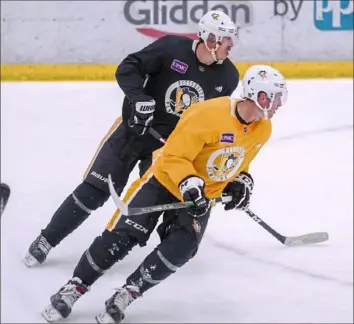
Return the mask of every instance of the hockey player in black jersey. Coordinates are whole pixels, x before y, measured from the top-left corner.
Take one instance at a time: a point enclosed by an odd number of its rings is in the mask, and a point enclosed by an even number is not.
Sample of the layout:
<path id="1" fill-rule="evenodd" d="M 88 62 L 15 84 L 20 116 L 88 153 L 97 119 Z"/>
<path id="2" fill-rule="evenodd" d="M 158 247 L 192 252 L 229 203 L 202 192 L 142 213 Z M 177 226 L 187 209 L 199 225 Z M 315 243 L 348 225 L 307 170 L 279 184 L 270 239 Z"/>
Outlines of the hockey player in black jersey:
<path id="1" fill-rule="evenodd" d="M 109 198 L 107 178 L 110 173 L 119 195 L 123 190 L 134 167 L 139 163 L 140 176 L 148 169 L 151 163 L 153 151 L 160 148 L 162 144 L 149 133 L 150 126 L 165 138 L 173 131 L 182 113 L 193 103 L 221 96 L 229 96 L 237 88 L 240 74 L 228 57 L 238 37 L 238 28 L 225 13 L 218 11 L 210 11 L 201 18 L 198 27 L 198 41 L 179 36 L 167 36 L 160 38 L 148 46 L 137 52 L 127 56 L 118 67 L 115 75 L 118 83 L 125 95 L 122 108 L 122 117 L 118 118 L 102 141 L 81 182 L 76 188 L 64 201 L 54 214 L 48 224 L 31 244 L 24 258 L 25 264 L 30 267 L 44 262 L 50 250 L 55 247 L 84 222 L 92 212 L 102 206 Z"/>

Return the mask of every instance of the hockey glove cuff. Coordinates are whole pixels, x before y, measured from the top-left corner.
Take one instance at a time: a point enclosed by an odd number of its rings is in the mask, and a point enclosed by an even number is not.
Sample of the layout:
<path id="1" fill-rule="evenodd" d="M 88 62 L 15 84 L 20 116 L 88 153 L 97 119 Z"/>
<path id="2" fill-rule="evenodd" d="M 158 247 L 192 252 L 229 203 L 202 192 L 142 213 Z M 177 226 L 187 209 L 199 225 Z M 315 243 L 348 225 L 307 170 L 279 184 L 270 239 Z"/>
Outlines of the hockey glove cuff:
<path id="1" fill-rule="evenodd" d="M 128 121 L 128 125 L 139 135 L 143 135 L 147 133 L 148 129 L 151 125 L 153 120 L 153 116 L 155 109 L 155 100 L 151 97 L 146 95 L 142 95 L 134 98 L 131 102 L 133 110 L 131 117 Z"/>
<path id="2" fill-rule="evenodd" d="M 252 176 L 249 173 L 242 171 L 232 182 L 228 183 L 224 190 L 222 194 L 224 196 L 232 196 L 232 201 L 225 204 L 224 208 L 226 211 L 234 209 L 247 209 L 250 203 L 251 196 L 253 191 L 254 183 Z"/>
<path id="3" fill-rule="evenodd" d="M 194 176 L 190 176 L 185 179 L 180 183 L 179 188 L 182 195 L 184 201 L 192 201 L 195 205 L 191 207 L 188 207 L 188 213 L 193 217 L 200 217 L 206 215 L 209 211 L 211 207 L 211 203 L 209 199 L 205 195 L 204 189 L 205 183 L 201 178 Z"/>

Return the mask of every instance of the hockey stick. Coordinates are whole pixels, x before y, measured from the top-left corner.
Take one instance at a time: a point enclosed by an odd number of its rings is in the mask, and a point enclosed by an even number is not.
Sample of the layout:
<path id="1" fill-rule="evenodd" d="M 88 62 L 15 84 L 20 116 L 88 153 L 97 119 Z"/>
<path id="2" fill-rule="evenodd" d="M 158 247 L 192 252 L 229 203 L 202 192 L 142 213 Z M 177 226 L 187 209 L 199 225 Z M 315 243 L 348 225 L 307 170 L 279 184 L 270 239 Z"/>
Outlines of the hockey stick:
<path id="1" fill-rule="evenodd" d="M 287 246 L 298 246 L 323 242 L 328 240 L 329 236 L 327 232 L 318 232 L 310 233 L 298 236 L 286 236 L 282 235 L 275 230 L 271 227 L 258 216 L 250 210 L 246 208 L 245 213 L 261 226 L 274 237 L 283 244 Z"/>
<path id="2" fill-rule="evenodd" d="M 0 216 L 2 215 L 4 210 L 6 206 L 11 192 L 10 188 L 7 184 L 3 183 L 1 183 L 0 186 L 1 191 L 0 194 Z"/>
<path id="3" fill-rule="evenodd" d="M 246 209 L 243 211 L 279 241 L 283 244 L 287 246 L 298 246 L 302 245 L 318 243 L 326 241 L 330 238 L 327 232 L 320 232 L 310 233 L 298 236 L 286 236 L 282 235 L 275 230 L 271 227 L 258 216 L 249 209 Z M 151 135 L 162 143 L 166 143 L 166 140 L 156 131 L 152 128 L 150 128 L 149 131 Z M 189 207 L 188 206 L 191 202 L 184 203 L 170 204 L 168 209 L 173 209 Z M 160 208 L 157 210 L 169 210 L 165 209 L 168 205 L 163 205 L 161 206 L 155 206 Z M 127 212 L 128 207 L 124 204 L 120 206 Z M 217 198 L 215 202 L 228 202 L 226 201 L 222 201 L 222 198 Z M 118 201 L 122 203 L 117 195 Z M 112 185 L 113 192 L 115 191 Z M 141 212 L 143 209 L 141 207 Z"/>
<path id="4" fill-rule="evenodd" d="M 328 232 L 319 232 L 306 234 L 298 236 L 284 236 L 279 233 L 271 227 L 254 213 L 250 210 L 246 208 L 245 213 L 248 215 L 261 226 L 266 230 L 274 237 L 283 244 L 287 246 L 298 246 L 302 245 L 318 243 L 323 242 L 328 240 Z M 159 205 L 152 206 L 146 207 L 130 207 L 125 204 L 119 197 L 117 193 L 114 188 L 111 176 L 109 174 L 108 179 L 109 191 L 116 206 L 122 213 L 123 215 L 127 216 L 144 214 L 159 211 L 165 211 L 169 210 L 176 209 L 186 208 L 193 205 L 193 202 L 183 202 Z M 233 197 L 227 196 L 214 199 L 212 203 L 225 203 L 231 201 Z"/>
<path id="5" fill-rule="evenodd" d="M 151 127 L 149 129 L 149 133 L 156 139 L 160 141 L 160 142 L 164 144 L 166 143 L 166 139 L 165 139 L 155 130 Z"/>
<path id="6" fill-rule="evenodd" d="M 125 204 L 119 197 L 114 187 L 112 179 L 109 173 L 108 180 L 109 190 L 113 200 L 117 208 L 121 211 L 123 215 L 128 216 L 135 215 L 139 215 L 153 212 L 162 211 L 172 210 L 185 208 L 193 206 L 193 202 L 181 202 L 166 204 L 152 206 L 144 207 L 130 207 Z M 232 200 L 232 196 L 226 196 L 218 198 L 212 200 L 212 203 L 221 203 L 219 202 L 226 203 Z"/>

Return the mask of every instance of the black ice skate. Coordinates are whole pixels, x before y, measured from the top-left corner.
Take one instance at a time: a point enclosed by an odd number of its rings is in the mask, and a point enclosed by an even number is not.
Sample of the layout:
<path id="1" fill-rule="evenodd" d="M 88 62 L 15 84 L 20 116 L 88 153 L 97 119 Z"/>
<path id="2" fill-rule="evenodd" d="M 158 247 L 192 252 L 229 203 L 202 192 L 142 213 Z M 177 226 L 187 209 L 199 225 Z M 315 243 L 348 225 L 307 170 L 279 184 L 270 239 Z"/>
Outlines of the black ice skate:
<path id="1" fill-rule="evenodd" d="M 50 304 L 41 312 L 42 316 L 49 322 L 54 322 L 66 318 L 70 315 L 73 306 L 76 301 L 85 293 L 89 290 L 89 287 L 83 284 L 79 278 L 74 277 L 55 294 L 51 296 L 50 300 Z"/>
<path id="2" fill-rule="evenodd" d="M 137 298 L 141 296 L 139 292 L 139 288 L 136 286 L 130 285 L 126 285 L 121 288 L 118 288 L 115 294 L 109 299 L 105 303 L 106 308 L 96 316 L 96 322 L 101 324 L 110 323 L 119 323 L 125 318 L 124 312 L 127 307 Z"/>
<path id="3" fill-rule="evenodd" d="M 28 251 L 25 256 L 23 260 L 26 265 L 26 266 L 31 267 L 36 266 L 34 265 L 42 264 L 45 260 L 49 252 L 52 248 L 52 247 L 45 238 L 41 235 L 40 234 L 30 246 Z"/>

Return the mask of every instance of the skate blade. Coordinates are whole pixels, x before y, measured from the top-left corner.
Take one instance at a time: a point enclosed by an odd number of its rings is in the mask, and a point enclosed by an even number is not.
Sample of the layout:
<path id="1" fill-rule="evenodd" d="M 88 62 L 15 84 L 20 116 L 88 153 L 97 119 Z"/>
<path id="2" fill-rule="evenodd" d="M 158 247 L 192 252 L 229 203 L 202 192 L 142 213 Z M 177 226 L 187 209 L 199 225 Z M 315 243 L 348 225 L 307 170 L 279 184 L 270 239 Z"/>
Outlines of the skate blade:
<path id="1" fill-rule="evenodd" d="M 40 264 L 28 251 L 25 256 L 22 260 L 26 266 L 30 268 Z"/>
<path id="2" fill-rule="evenodd" d="M 95 318 L 96 322 L 100 324 L 106 324 L 110 323 L 112 324 L 116 323 L 113 319 L 106 311 L 101 311 Z"/>
<path id="3" fill-rule="evenodd" d="M 59 321 L 63 319 L 63 318 L 59 312 L 50 304 L 41 312 L 42 317 L 48 322 L 50 323 Z"/>

